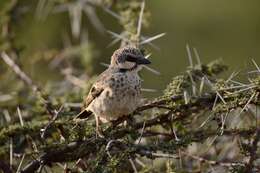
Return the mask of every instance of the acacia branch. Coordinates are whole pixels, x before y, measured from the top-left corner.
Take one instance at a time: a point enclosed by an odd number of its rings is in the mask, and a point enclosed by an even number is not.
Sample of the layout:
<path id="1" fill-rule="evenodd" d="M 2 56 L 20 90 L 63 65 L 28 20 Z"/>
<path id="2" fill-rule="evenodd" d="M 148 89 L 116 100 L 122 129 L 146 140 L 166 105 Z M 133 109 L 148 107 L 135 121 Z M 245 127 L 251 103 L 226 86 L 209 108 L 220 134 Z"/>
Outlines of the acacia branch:
<path id="1" fill-rule="evenodd" d="M 40 87 L 36 84 L 33 81 L 16 63 L 9 57 L 7 53 L 3 52 L 1 52 L 1 56 L 0 56 L 4 61 L 16 74 L 28 87 L 32 89 L 32 91 L 39 95 L 43 101 L 43 103 L 45 107 L 47 112 L 53 117 L 55 116 L 56 109 L 55 111 L 54 107 L 51 102 L 42 92 Z"/>

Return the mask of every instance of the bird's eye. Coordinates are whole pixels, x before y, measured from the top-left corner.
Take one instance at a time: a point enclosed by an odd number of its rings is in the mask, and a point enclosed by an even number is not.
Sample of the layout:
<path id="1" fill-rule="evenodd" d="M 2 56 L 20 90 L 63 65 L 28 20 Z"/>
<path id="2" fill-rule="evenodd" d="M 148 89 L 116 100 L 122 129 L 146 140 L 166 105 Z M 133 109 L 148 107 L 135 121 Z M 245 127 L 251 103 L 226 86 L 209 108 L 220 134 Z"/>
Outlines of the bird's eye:
<path id="1" fill-rule="evenodd" d="M 137 61 L 137 58 L 134 56 L 130 54 L 128 56 L 127 54 L 126 61 L 135 62 Z"/>

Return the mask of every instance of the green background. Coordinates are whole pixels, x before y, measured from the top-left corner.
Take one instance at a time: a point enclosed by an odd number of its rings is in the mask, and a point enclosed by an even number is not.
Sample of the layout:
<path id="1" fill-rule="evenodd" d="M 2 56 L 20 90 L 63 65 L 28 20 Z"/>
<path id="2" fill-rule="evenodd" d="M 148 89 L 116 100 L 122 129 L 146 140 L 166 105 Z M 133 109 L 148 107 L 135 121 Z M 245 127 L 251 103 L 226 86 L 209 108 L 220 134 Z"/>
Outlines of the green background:
<path id="1" fill-rule="evenodd" d="M 144 88 L 158 89 L 157 93 L 146 94 L 152 96 L 159 95 L 171 78 L 185 70 L 186 66 L 189 65 L 185 45 L 189 44 L 191 48 L 195 47 L 199 52 L 202 62 L 208 62 L 215 59 L 220 58 L 231 68 L 228 74 L 233 71 L 241 71 L 241 76 L 246 76 L 245 70 L 254 68 L 251 62 L 252 57 L 260 65 L 259 51 L 260 37 L 259 31 L 260 23 L 260 13 L 259 8 L 260 2 L 256 0 L 249 1 L 243 0 L 231 0 L 227 1 L 221 0 L 164 0 L 160 1 L 156 0 L 146 1 L 146 7 L 151 13 L 149 18 L 150 24 L 148 27 L 142 29 L 142 34 L 146 36 L 151 36 L 165 32 L 165 36 L 153 42 L 161 49 L 157 51 L 146 45 L 147 50 L 152 53 L 152 67 L 162 73 L 159 77 L 144 70 L 141 77 L 145 80 Z M 57 13 L 49 15 L 40 20 L 35 16 L 36 1 L 25 0 L 19 2 L 22 8 L 18 9 L 18 14 L 13 22 L 15 34 L 15 44 L 22 49 L 20 60 L 24 70 L 40 83 L 45 84 L 53 80 L 63 80 L 57 69 L 51 69 L 48 67 L 49 59 L 37 58 L 37 52 L 42 52 L 52 49 L 61 49 L 65 47 L 64 40 L 66 36 L 71 34 L 69 17 L 67 13 Z M 97 51 L 92 51 L 92 56 L 84 55 L 85 61 L 92 64 L 85 70 L 92 75 L 101 73 L 105 68 L 98 63 L 103 62 L 108 63 L 111 55 L 115 49 L 119 47 L 119 43 L 111 47 L 107 47 L 112 40 L 111 35 L 105 32 L 101 34 L 93 27 L 87 17 L 83 14 L 82 23 L 82 30 L 89 39 L 89 45 Z M 98 16 L 106 29 L 119 33 L 122 29 L 115 18 L 112 17 L 101 9 L 97 9 Z M 12 83 L 9 78 L 4 80 L 10 83 L 9 88 Z M 78 42 L 74 44 L 72 40 L 72 44 L 77 45 Z M 86 54 L 90 53 L 86 50 Z"/>

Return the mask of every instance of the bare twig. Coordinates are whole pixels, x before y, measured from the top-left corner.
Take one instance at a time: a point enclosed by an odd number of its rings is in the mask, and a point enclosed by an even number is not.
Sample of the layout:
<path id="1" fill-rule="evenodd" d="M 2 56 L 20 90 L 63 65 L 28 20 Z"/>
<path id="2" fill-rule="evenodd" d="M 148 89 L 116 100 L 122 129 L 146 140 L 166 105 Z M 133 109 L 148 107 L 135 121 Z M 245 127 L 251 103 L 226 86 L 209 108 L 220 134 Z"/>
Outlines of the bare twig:
<path id="1" fill-rule="evenodd" d="M 38 91 L 40 90 L 38 86 L 37 85 L 33 83 L 32 79 L 23 72 L 20 67 L 16 64 L 15 63 L 5 52 L 2 52 L 1 55 L 1 57 L 7 65 L 9 65 L 12 70 L 16 73 L 18 77 L 20 77 L 22 81 L 24 81 L 27 85 L 31 87 L 33 91 Z"/>
<path id="2" fill-rule="evenodd" d="M 16 173 L 19 173 L 24 159 L 25 158 L 25 154 L 23 154 L 21 160 L 17 169 Z"/>
<path id="3" fill-rule="evenodd" d="M 202 157 L 197 156 L 189 154 L 189 153 L 182 151 L 181 151 L 183 154 L 191 158 L 192 159 L 197 160 L 202 163 L 206 163 L 212 165 L 218 165 L 226 167 L 241 166 L 245 166 L 245 164 L 244 163 L 234 162 L 229 162 L 219 161 L 209 160 Z"/>
<path id="4" fill-rule="evenodd" d="M 129 161 L 130 162 L 132 167 L 134 171 L 134 173 L 138 173 L 137 169 L 133 160 L 130 158 Z"/>
<path id="5" fill-rule="evenodd" d="M 188 56 L 190 67 L 193 68 L 193 62 L 190 48 L 188 44 L 186 44 L 186 49 Z"/>
<path id="6" fill-rule="evenodd" d="M 21 112 L 19 107 L 17 107 L 17 111 L 19 118 L 21 126 L 24 126 L 24 124 Z"/>
<path id="7" fill-rule="evenodd" d="M 137 38 L 139 38 L 141 33 L 142 23 L 143 16 L 145 5 L 145 0 L 143 0 L 141 6 L 141 8 L 138 22 L 137 31 Z"/>
<path id="8" fill-rule="evenodd" d="M 146 39 L 140 42 L 140 45 L 146 44 L 151 42 L 159 38 L 164 36 L 166 33 L 162 33 L 157 35 L 156 35 L 152 37 Z"/>
<path id="9" fill-rule="evenodd" d="M 63 106 L 61 106 L 57 112 L 55 109 L 55 115 L 53 116 L 51 121 L 49 121 L 49 122 L 45 127 L 44 129 L 41 129 L 41 138 L 45 138 L 47 133 L 48 128 L 55 122 L 63 108 Z"/>
<path id="10" fill-rule="evenodd" d="M 10 138 L 10 145 L 9 143 L 10 148 L 9 152 L 10 160 L 10 166 L 14 165 L 13 164 L 13 140 L 14 139 Z"/>

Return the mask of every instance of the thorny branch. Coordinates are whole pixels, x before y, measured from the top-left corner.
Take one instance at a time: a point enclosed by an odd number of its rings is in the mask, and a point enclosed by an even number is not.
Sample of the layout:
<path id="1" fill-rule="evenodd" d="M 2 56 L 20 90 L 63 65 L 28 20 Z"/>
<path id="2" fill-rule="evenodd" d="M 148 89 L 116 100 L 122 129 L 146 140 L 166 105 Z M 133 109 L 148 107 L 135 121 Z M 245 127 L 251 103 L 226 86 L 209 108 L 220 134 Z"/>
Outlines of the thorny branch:
<path id="1" fill-rule="evenodd" d="M 32 172 L 37 170 L 40 166 L 47 165 L 54 162 L 61 162 L 77 160 L 88 155 L 96 153 L 100 147 L 107 144 L 111 139 L 116 140 L 124 138 L 131 134 L 135 134 L 140 135 L 139 130 L 143 128 L 143 124 L 145 123 L 145 129 L 143 129 L 142 136 L 144 137 L 159 136 L 157 135 L 167 136 L 169 141 L 174 141 L 171 134 L 153 132 L 145 130 L 146 129 L 158 125 L 162 126 L 170 121 L 173 123 L 184 122 L 193 115 L 198 114 L 202 111 L 210 111 L 214 105 L 223 103 L 220 99 L 216 102 L 215 98 L 216 94 L 214 92 L 210 93 L 207 93 L 198 97 L 191 97 L 189 103 L 182 104 L 177 102 L 182 102 L 183 98 L 181 95 L 177 96 L 163 97 L 157 100 L 142 106 L 143 107 L 138 108 L 134 116 L 135 117 L 142 112 L 156 108 L 159 109 L 167 109 L 164 112 L 152 118 L 143 121 L 130 124 L 129 128 L 121 127 L 115 127 L 115 125 L 107 128 L 104 132 L 106 139 L 96 139 L 94 134 L 90 134 L 86 136 L 86 140 L 74 142 L 65 145 L 49 147 L 38 159 L 31 162 L 21 171 L 24 172 Z M 160 151 L 169 152 L 171 151 L 157 144 L 156 146 L 146 149 L 142 146 L 142 150 L 135 148 L 133 154 L 137 154 L 151 158 L 155 157 L 153 153 L 159 150 Z M 203 141 L 209 137 L 218 133 L 214 130 L 211 134 L 201 131 L 196 132 L 192 131 L 189 142 L 199 142 Z M 244 168 L 245 164 L 247 170 L 251 170 L 253 166 L 253 162 L 256 158 L 256 154 L 255 154 L 257 143 L 259 139 L 259 130 L 253 143 L 249 161 L 248 164 L 241 163 Z M 222 135 L 250 135 L 254 133 L 254 130 L 238 130 L 228 131 L 224 130 Z M 185 147 L 185 137 L 179 136 L 183 140 L 179 144 L 177 140 L 172 144 L 175 146 L 175 150 L 180 147 Z M 235 166 L 235 163 L 225 164 L 221 162 L 213 161 L 207 162 L 214 165 Z M 17 74 L 24 74 L 21 76 L 26 76 L 25 74 L 14 62 L 11 67 L 18 72 Z M 258 99 L 252 99 L 250 96 L 250 103 L 252 104 L 259 105 Z M 232 105 L 228 108 L 226 104 L 225 111 L 229 112 L 236 107 L 236 105 Z M 248 104 L 248 100 L 246 100 L 238 105 L 242 108 Z M 231 97 L 226 97 L 224 101 L 228 102 L 234 99 Z M 121 123 L 126 119 L 124 118 L 118 120 L 117 124 Z M 197 157 L 193 156 L 192 158 L 204 161 Z M 52 123 L 56 120 L 57 116 L 54 116 Z M 216 110 L 215 113 L 220 113 L 220 110 Z M 49 127 L 50 123 L 48 123 L 45 129 Z M 56 115 L 58 115 L 60 111 L 56 111 Z M 155 156 L 159 158 L 159 155 Z"/>
<path id="2" fill-rule="evenodd" d="M 174 78 L 167 88 L 162 96 L 153 101 L 138 108 L 133 114 L 118 120 L 111 125 L 103 125 L 105 138 L 96 138 L 92 121 L 81 124 L 73 123 L 71 116 L 64 117 L 60 115 L 75 113 L 61 108 L 57 111 L 51 102 L 41 89 L 9 56 L 6 52 L 1 52 L 1 57 L 4 61 L 26 85 L 32 89 L 43 100 L 46 110 L 52 117 L 51 121 L 26 122 L 24 126 L 11 125 L 0 130 L 0 143 L 1 151 L 6 151 L 5 144 L 11 138 L 16 138 L 22 141 L 24 136 L 31 135 L 39 150 L 23 154 L 29 155 L 21 172 L 33 172 L 41 170 L 46 166 L 51 167 L 56 163 L 71 162 L 79 160 L 88 163 L 87 171 L 98 172 L 100 167 L 111 170 L 126 160 L 131 160 L 131 164 L 135 166 L 134 159 L 145 157 L 152 160 L 156 158 L 168 158 L 181 160 L 181 157 L 185 156 L 194 160 L 214 166 L 220 166 L 239 169 L 249 172 L 260 169 L 255 165 L 259 156 L 257 151 L 260 135 L 260 130 L 254 126 L 231 126 L 236 116 L 239 117 L 240 122 L 248 121 L 249 117 L 243 115 L 250 106 L 259 107 L 260 80 L 259 76 L 249 79 L 249 84 L 243 84 L 233 79 L 233 74 L 226 80 L 216 78 L 216 76 L 227 68 L 217 61 L 207 65 L 202 65 L 196 48 L 193 49 L 199 65 L 193 62 L 192 52 L 187 44 L 187 49 L 190 66 L 184 74 Z M 147 23 L 146 18 L 145 1 L 136 1 L 136 3 L 121 2 L 117 7 L 119 14 L 114 12 L 102 1 L 82 1 L 76 2 L 68 2 L 63 5 L 61 2 L 56 2 L 55 11 L 69 10 L 72 33 L 74 37 L 79 38 L 82 11 L 85 11 L 92 23 L 98 20 L 93 7 L 99 6 L 118 20 L 124 28 L 120 34 L 110 31 L 109 32 L 115 39 L 111 44 L 121 41 L 121 45 L 132 44 L 139 46 L 145 44 L 156 47 L 151 41 L 166 35 L 162 33 L 151 37 L 141 36 L 141 28 L 143 24 Z M 238 138 L 241 143 L 241 152 L 244 151 L 244 157 L 248 157 L 248 162 L 234 160 L 215 160 L 218 155 L 214 155 L 214 160 L 198 155 L 190 154 L 189 146 L 195 144 L 199 145 L 207 142 L 211 137 L 215 140 L 208 146 L 220 153 L 215 143 L 223 144 L 221 140 Z M 8 173 L 12 171 L 11 167 L 4 162 L 0 161 L 0 168 Z M 169 123 L 176 128 L 179 140 L 175 139 L 172 133 L 173 129 L 168 129 Z M 201 127 L 194 126 L 194 121 L 199 121 L 200 117 L 204 121 Z M 252 139 L 252 144 L 247 149 L 244 144 L 245 139 Z M 126 120 L 133 121 L 126 126 L 119 126 Z M 101 30 L 103 26 L 98 22 L 93 25 Z M 223 116 L 232 117 L 234 119 L 229 120 L 224 119 Z M 259 66 L 254 61 L 254 65 L 259 73 Z M 119 145 L 112 146 L 111 141 L 115 141 Z M 189 162 L 189 167 L 195 167 L 193 162 Z M 44 140 L 39 135 L 42 129 Z M 37 9 L 37 14 L 41 14 L 41 9 Z M 148 167 L 143 162 L 142 167 Z M 256 121 L 256 127 L 260 123 Z M 136 172 L 137 167 L 133 166 Z M 87 8 L 82 8 L 90 4 Z M 107 147 L 109 143 L 112 147 Z M 42 3 L 46 1 L 38 1 Z"/>
<path id="3" fill-rule="evenodd" d="M 111 137 L 113 139 L 118 139 L 122 138 L 127 135 L 130 134 L 143 127 L 143 121 L 138 123 L 134 124 L 130 128 L 124 128 L 112 129 L 108 128 L 104 133 L 106 135 L 106 139 L 94 139 L 95 134 L 87 140 L 82 142 L 75 142 L 68 145 L 62 150 L 52 150 L 46 153 L 42 156 L 36 161 L 31 162 L 23 171 L 32 170 L 32 166 L 35 170 L 38 167 L 34 165 L 41 165 L 38 163 L 46 164 L 49 162 L 62 162 L 67 161 L 67 159 L 71 160 L 75 160 L 81 157 L 97 152 L 96 149 L 100 148 L 98 146 L 106 145 Z M 199 98 L 197 102 L 190 104 L 192 105 L 187 105 L 177 108 L 173 111 L 169 111 L 154 118 L 149 120 L 145 120 L 146 128 L 157 125 L 161 125 L 169 121 L 168 118 L 173 114 L 178 112 L 178 116 L 174 118 L 173 122 L 178 121 L 182 121 L 188 116 L 192 115 L 192 114 L 197 111 L 193 109 L 193 112 L 186 112 L 187 108 L 192 109 L 192 106 L 201 106 L 198 110 L 205 109 L 206 105 L 210 108 L 212 105 L 205 104 L 206 102 L 202 102 Z M 240 132 L 235 130 L 233 131 L 224 131 L 223 135 L 228 134 L 245 134 L 247 135 L 254 132 L 253 130 L 247 132 L 245 131 Z M 191 138 L 194 142 L 204 140 L 210 136 L 206 133 L 202 134 L 198 133 L 199 137 Z M 85 152 L 80 152 L 80 156 L 76 150 L 81 150 L 83 146 Z M 50 157 L 57 154 L 61 157 L 54 157 L 56 158 Z M 218 164 L 218 161 L 213 163 Z M 207 103 L 210 101 L 211 100 L 207 100 Z M 203 135 L 205 135 L 204 137 L 203 139 Z"/>
<path id="4" fill-rule="evenodd" d="M 26 73 L 22 71 L 20 67 L 4 52 L 2 52 L 1 55 L 1 57 L 4 61 L 16 74 L 27 86 L 31 88 L 33 92 L 36 92 L 40 96 L 43 101 L 43 105 L 44 104 L 47 111 L 50 115 L 55 116 L 55 111 L 54 107 L 51 102 L 42 92 L 40 87 L 36 85 L 28 75 L 26 75 Z"/>

